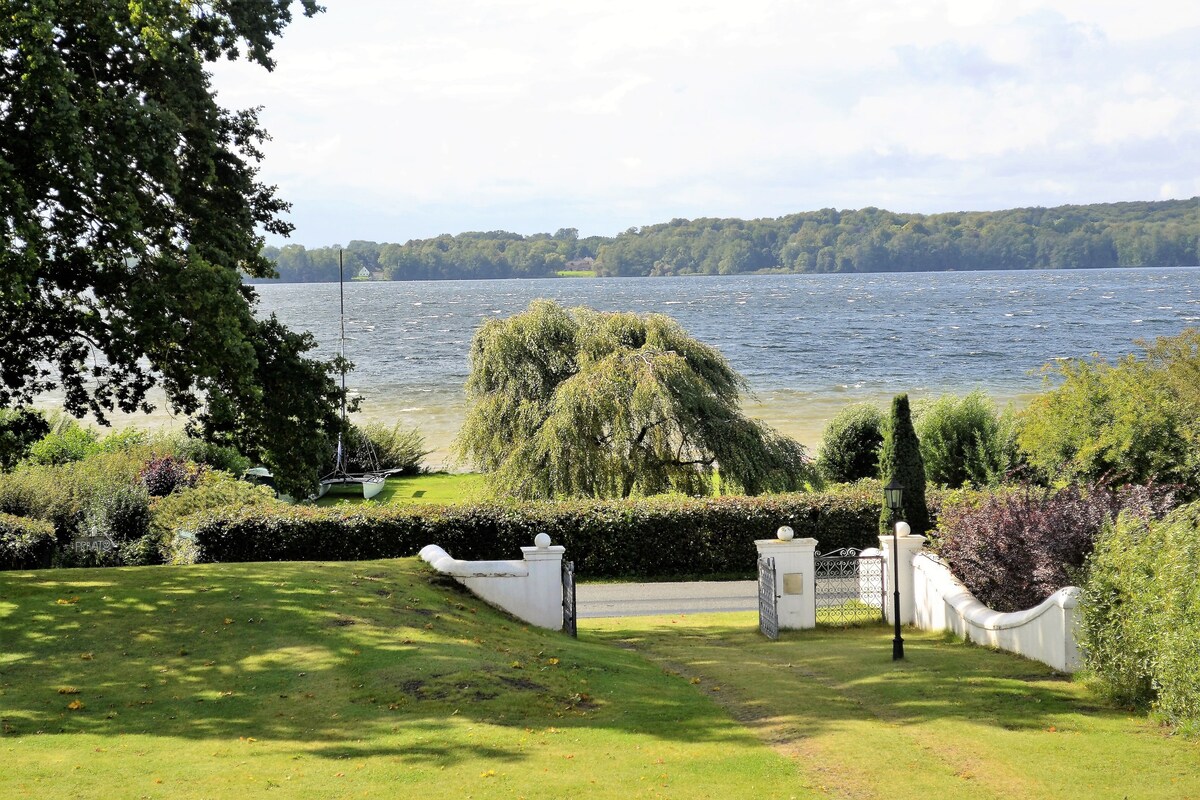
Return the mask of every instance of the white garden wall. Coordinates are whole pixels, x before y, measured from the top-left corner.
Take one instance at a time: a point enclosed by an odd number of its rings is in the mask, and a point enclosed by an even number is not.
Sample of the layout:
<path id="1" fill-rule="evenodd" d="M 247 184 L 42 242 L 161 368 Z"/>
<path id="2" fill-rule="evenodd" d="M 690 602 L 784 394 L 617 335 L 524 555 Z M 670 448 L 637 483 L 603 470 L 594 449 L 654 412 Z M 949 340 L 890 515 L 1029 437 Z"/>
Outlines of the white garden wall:
<path id="1" fill-rule="evenodd" d="M 914 610 L 913 625 L 926 630 L 949 630 L 969 641 L 1020 654 L 1064 672 L 1074 672 L 1080 668 L 1080 656 L 1076 638 L 1079 589 L 1074 587 L 1063 588 L 1034 608 L 1012 613 L 999 612 L 985 606 L 952 574 L 946 564 L 934 555 L 922 551 L 912 559 Z"/>
<path id="2" fill-rule="evenodd" d="M 563 629 L 563 613 L 562 561 L 565 547 L 549 545 L 549 535 L 539 534 L 535 539 L 535 547 L 522 547 L 523 559 L 504 561 L 464 561 L 453 558 L 438 545 L 428 545 L 420 551 L 419 556 L 441 573 L 451 576 L 483 600 L 508 612 L 514 616 L 533 625 L 554 630 Z"/>

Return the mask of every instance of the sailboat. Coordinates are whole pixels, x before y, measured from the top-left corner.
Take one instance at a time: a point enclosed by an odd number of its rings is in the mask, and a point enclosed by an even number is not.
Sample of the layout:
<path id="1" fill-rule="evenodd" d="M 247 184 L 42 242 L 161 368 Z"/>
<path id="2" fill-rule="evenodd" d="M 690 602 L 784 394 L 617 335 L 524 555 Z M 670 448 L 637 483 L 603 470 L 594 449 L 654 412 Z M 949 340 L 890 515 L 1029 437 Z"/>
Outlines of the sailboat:
<path id="1" fill-rule="evenodd" d="M 342 251 L 339 251 L 340 346 L 341 362 L 341 382 L 342 396 L 341 411 L 342 425 L 338 435 L 334 469 L 320 479 L 317 497 L 323 496 L 334 486 L 361 485 L 364 499 L 372 499 L 384 489 L 387 475 L 397 470 L 376 470 L 364 472 L 349 472 L 348 467 L 348 457 L 344 440 L 344 432 L 347 428 L 345 346 L 347 341 L 345 324 L 343 260 Z"/>

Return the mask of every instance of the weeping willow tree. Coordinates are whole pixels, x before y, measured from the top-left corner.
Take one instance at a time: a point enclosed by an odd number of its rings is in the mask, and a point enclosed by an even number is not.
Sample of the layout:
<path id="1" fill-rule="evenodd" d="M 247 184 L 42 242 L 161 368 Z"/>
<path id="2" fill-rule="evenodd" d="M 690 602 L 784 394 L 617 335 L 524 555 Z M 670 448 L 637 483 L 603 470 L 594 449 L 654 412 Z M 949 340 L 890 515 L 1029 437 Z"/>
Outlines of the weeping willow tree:
<path id="1" fill-rule="evenodd" d="M 716 349 L 692 338 L 668 316 L 599 312 L 581 307 L 569 311 L 550 301 L 538 300 L 513 318 L 486 321 L 476 333 L 470 351 L 466 422 L 456 442 L 457 453 L 488 474 L 494 490 L 522 498 L 548 498 L 561 496 L 624 497 L 674 491 L 690 494 L 712 494 L 719 471 L 721 490 L 751 494 L 802 489 L 816 477 L 803 446 L 740 412 L 740 399 L 749 386 Z"/>

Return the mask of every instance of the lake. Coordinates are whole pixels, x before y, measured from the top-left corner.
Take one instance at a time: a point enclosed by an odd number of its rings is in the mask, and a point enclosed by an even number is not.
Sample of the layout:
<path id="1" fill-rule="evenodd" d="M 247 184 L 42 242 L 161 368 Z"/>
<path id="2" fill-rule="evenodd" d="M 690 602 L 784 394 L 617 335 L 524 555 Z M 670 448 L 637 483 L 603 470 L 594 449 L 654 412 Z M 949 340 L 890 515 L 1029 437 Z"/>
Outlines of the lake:
<path id="1" fill-rule="evenodd" d="M 1042 366 L 1057 359 L 1097 354 L 1111 358 L 1137 350 L 1136 340 L 1174 334 L 1200 322 L 1200 268 L 1104 270 L 960 272 L 885 274 L 410 282 L 350 282 L 345 285 L 347 356 L 357 365 L 347 384 L 365 399 L 360 418 L 402 422 L 420 428 L 433 451 L 429 465 L 441 468 L 463 416 L 468 343 L 483 319 L 512 315 L 537 298 L 550 298 L 568 306 L 669 314 L 694 336 L 718 348 L 749 381 L 757 398 L 746 405 L 750 413 L 815 448 L 825 423 L 846 403 L 865 400 L 885 403 L 896 393 L 909 392 L 915 399 L 981 388 L 1002 403 L 1021 403 L 1043 386 Z M 312 331 L 325 355 L 336 353 L 339 327 L 337 284 L 281 284 L 259 286 L 261 312 L 274 312 L 290 327 Z"/>

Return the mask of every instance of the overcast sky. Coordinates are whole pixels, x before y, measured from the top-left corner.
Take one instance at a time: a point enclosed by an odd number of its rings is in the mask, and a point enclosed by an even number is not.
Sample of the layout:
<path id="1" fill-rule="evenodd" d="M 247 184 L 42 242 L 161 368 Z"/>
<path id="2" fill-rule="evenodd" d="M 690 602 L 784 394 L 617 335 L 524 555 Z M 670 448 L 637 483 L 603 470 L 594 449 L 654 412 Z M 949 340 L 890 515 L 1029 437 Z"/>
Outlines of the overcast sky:
<path id="1" fill-rule="evenodd" d="M 927 212 L 1200 196 L 1200 2 L 1159 0 L 820 0 L 816 2 L 749 0 L 511 0 L 325 0 L 326 13 L 294 22 L 276 48 L 276 71 L 240 64 L 215 66 L 214 83 L 226 107 L 265 106 L 262 119 L 271 135 L 261 173 L 292 205 L 293 241 L 311 247 L 362 239 L 400 242 L 444 233 L 504 229 L 526 234 L 574 226 L 583 235 L 612 235 L 631 226 L 704 216 L 770 217 L 827 207 Z"/>

